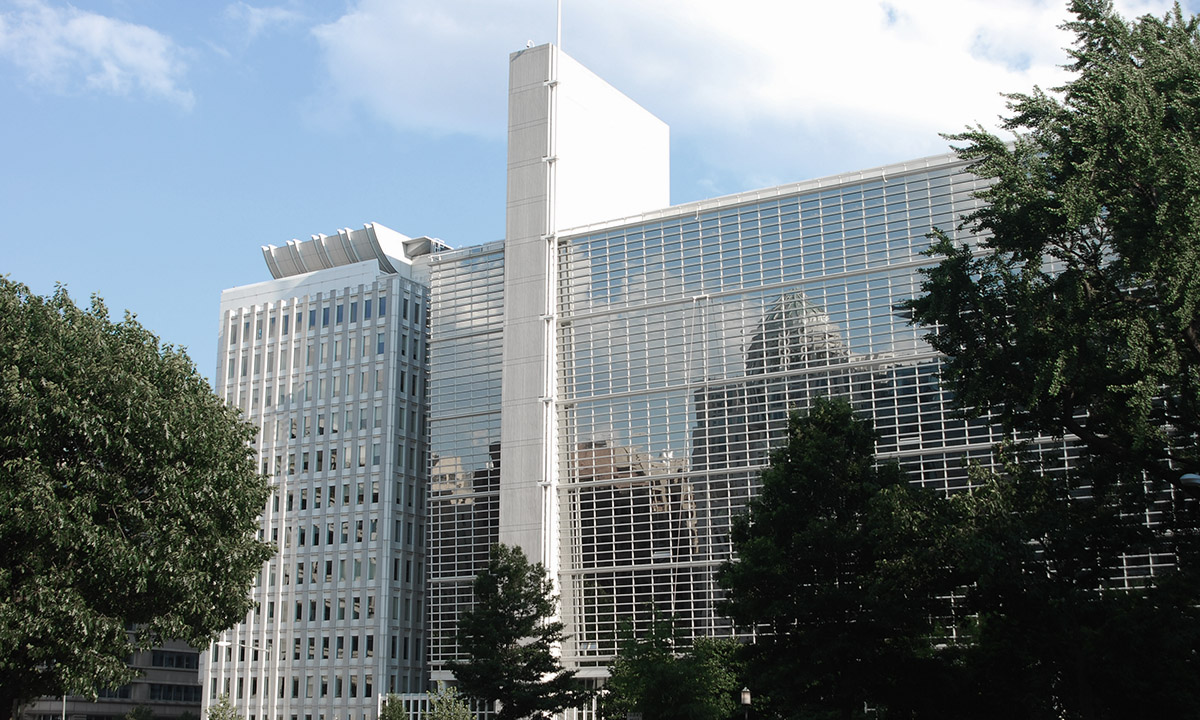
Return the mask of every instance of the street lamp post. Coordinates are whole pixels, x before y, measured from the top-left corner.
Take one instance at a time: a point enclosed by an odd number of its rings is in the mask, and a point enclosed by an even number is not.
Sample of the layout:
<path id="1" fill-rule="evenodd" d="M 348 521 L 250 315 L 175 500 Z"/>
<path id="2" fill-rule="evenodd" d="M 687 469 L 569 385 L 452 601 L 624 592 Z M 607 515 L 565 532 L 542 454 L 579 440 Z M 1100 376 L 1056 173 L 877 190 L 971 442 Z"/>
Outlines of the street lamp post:
<path id="1" fill-rule="evenodd" d="M 744 716 L 745 720 L 748 720 L 748 714 L 751 704 L 751 692 L 748 687 L 744 687 L 741 691 L 741 704 L 744 710 Z"/>

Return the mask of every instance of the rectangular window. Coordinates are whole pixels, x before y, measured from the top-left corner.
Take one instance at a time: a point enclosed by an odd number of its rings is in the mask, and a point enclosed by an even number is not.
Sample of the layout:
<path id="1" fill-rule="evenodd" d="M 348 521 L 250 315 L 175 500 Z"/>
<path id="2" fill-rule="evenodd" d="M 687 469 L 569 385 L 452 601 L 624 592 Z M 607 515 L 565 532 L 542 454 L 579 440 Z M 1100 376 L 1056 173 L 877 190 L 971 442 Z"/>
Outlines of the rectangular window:
<path id="1" fill-rule="evenodd" d="M 330 307 L 326 306 L 322 308 L 322 327 L 326 327 L 329 325 L 330 317 Z"/>
<path id="2" fill-rule="evenodd" d="M 385 347 L 385 333 L 377 333 L 377 354 L 383 354 Z"/>
<path id="3" fill-rule="evenodd" d="M 335 319 L 335 323 L 340 324 L 343 322 L 343 304 L 339 304 L 336 306 Z"/>
<path id="4" fill-rule="evenodd" d="M 364 302 L 364 315 L 363 313 L 364 320 L 368 320 L 372 318 L 372 299 L 365 299 Z"/>
<path id="5" fill-rule="evenodd" d="M 309 310 L 309 315 L 308 326 L 310 330 L 316 327 L 316 309 L 314 308 Z"/>
<path id="6" fill-rule="evenodd" d="M 387 299 L 384 295 L 378 298 L 378 316 L 381 317 L 385 316 L 386 312 L 386 303 Z"/>
<path id="7" fill-rule="evenodd" d="M 350 303 L 350 313 L 349 322 L 357 322 L 357 312 L 358 304 L 356 301 Z"/>
<path id="8" fill-rule="evenodd" d="M 286 314 L 282 316 L 282 335 L 289 335 L 289 326 L 290 314 Z"/>

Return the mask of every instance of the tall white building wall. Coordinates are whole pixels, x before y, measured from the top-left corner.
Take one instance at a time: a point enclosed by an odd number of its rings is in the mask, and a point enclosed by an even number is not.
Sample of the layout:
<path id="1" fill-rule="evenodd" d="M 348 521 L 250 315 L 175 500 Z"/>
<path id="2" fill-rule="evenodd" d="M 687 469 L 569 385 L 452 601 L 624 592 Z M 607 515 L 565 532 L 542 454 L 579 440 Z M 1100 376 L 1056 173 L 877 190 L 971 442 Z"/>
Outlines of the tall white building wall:
<path id="1" fill-rule="evenodd" d="M 500 474 L 499 541 L 522 547 L 528 557 L 556 569 L 556 465 L 553 454 L 557 410 L 554 353 L 556 313 L 555 270 L 558 228 L 664 207 L 669 201 L 669 135 L 666 125 L 550 44 L 514 53 L 510 58 L 508 157 L 504 292 L 505 297 L 501 437 L 504 460 Z"/>
<path id="2" fill-rule="evenodd" d="M 282 278 L 222 292 L 217 390 L 261 430 L 253 448 L 275 489 L 262 515 L 261 537 L 277 550 L 251 589 L 256 608 L 203 655 L 202 676 L 205 709 L 226 694 L 244 717 L 272 720 L 374 717 L 379 693 L 424 689 L 425 516 L 427 481 L 427 317 L 429 300 L 427 266 L 403 255 L 402 236 L 377 226 L 267 251 L 271 271 Z M 378 239 L 394 240 L 387 248 L 400 257 L 384 255 Z M 298 272 L 313 264 L 324 269 Z"/>

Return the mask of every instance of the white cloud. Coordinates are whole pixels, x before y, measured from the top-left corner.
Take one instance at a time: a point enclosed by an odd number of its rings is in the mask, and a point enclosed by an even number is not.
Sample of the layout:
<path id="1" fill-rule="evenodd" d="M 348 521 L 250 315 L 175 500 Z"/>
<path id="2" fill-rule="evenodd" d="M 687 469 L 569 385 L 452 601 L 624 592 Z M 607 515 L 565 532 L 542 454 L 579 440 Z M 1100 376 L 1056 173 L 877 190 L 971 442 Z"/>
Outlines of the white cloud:
<path id="1" fill-rule="evenodd" d="M 264 32 L 270 29 L 298 24 L 305 19 L 304 15 L 296 11 L 282 7 L 254 7 L 242 1 L 226 6 L 224 14 L 226 18 L 243 26 L 248 40 L 252 40 Z"/>
<path id="2" fill-rule="evenodd" d="M 1001 94 L 1061 84 L 1071 36 L 1058 28 L 1067 18 L 1065 3 L 1036 0 L 909 0 L 841 0 L 837 3 L 756 0 L 734 3 L 723 0 L 607 0 L 601 3 L 564 1 L 563 50 L 671 124 L 673 135 L 705 155 L 707 163 L 732 169 L 754 167 L 759 180 L 795 180 L 797 167 L 812 165 L 829 172 L 946 150 L 939 133 L 979 123 L 993 127 L 1006 106 Z M 551 3 L 528 0 L 500 3 L 489 0 L 361 0 L 340 20 L 316 29 L 335 99 L 407 130 L 498 137 L 503 132 L 507 54 L 531 39 L 539 43 L 553 40 L 555 20 Z M 1171 6 L 1166 0 L 1125 0 L 1116 4 L 1127 17 L 1150 12 L 1161 16 Z"/>
<path id="3" fill-rule="evenodd" d="M 55 7 L 39 0 L 20 0 L 13 11 L 0 13 L 0 58 L 5 58 L 23 70 L 29 81 L 63 91 L 73 89 L 78 82 L 88 89 L 124 96 L 136 89 L 149 95 L 161 97 L 189 110 L 195 102 L 192 93 L 178 85 L 186 69 L 181 51 L 170 38 L 152 29 L 67 6 Z"/>
<path id="4" fill-rule="evenodd" d="M 334 22 L 313 29 L 321 49 L 333 102 L 350 103 L 401 129 L 447 134 L 461 133 L 494 137 L 503 136 L 507 80 L 507 54 L 526 45 L 531 20 L 546 3 L 528 0 L 500 3 L 489 0 L 413 0 L 401 3 L 390 0 L 361 0 L 352 10 Z"/>

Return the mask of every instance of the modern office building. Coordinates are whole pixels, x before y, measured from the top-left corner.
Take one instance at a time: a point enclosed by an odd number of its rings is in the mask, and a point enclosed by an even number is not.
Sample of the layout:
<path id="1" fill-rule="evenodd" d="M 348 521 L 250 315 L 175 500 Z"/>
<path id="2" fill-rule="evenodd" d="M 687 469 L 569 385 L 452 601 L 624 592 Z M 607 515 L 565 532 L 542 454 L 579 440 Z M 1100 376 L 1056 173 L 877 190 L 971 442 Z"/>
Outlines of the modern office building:
<path id="1" fill-rule="evenodd" d="M 181 642 L 169 641 L 159 647 L 134 653 L 129 660 L 129 666 L 140 674 L 130 682 L 117 688 L 98 690 L 95 697 L 87 696 L 43 697 L 21 708 L 19 717 L 24 720 L 121 720 L 134 708 L 145 707 L 159 720 L 200 719 L 201 688 L 198 678 L 199 652 Z"/>
<path id="2" fill-rule="evenodd" d="M 424 688 L 425 549 L 428 385 L 427 340 L 429 301 L 427 255 L 443 247 L 431 238 L 412 239 L 374 224 L 262 250 L 272 280 L 222 292 L 217 391 L 261 429 L 254 448 L 275 489 L 263 514 L 261 535 L 277 549 L 251 591 L 257 607 L 205 653 L 201 683 L 205 708 L 226 694 L 244 717 L 263 720 L 374 717 L 378 693 Z"/>
<path id="3" fill-rule="evenodd" d="M 551 570 L 559 585 L 567 637 L 561 657 L 585 677 L 603 678 L 623 622 L 644 626 L 656 610 L 674 615 L 691 635 L 730 634 L 730 624 L 716 612 L 715 569 L 730 557 L 729 522 L 754 494 L 771 449 L 785 435 L 787 412 L 828 394 L 845 396 L 877 422 L 880 456 L 899 460 L 921 484 L 948 489 L 967 484 L 966 459 L 987 460 L 996 437 L 988 424 L 955 418 L 936 380 L 939 358 L 894 306 L 917 292 L 931 228 L 954 229 L 959 216 L 975 207 L 980 182 L 951 154 L 672 207 L 667 207 L 668 132 L 660 122 L 550 45 L 517 52 L 510 57 L 508 203 L 505 241 L 438 254 L 431 259 L 433 316 L 431 329 L 430 660 L 433 679 L 450 679 L 442 663 L 456 656 L 455 619 L 470 602 L 470 581 L 485 563 L 491 542 L 515 544 Z"/>
<path id="4" fill-rule="evenodd" d="M 205 703 L 225 692 L 251 720 L 358 720 L 373 717 L 376 693 L 424 690 L 426 680 L 448 680 L 458 615 L 471 603 L 471 584 L 496 541 L 519 546 L 558 580 L 566 634 L 562 660 L 597 682 L 606 675 L 623 622 L 644 628 L 655 610 L 672 614 L 692 636 L 731 634 L 729 623 L 716 612 L 715 570 L 731 556 L 728 527 L 756 490 L 771 449 L 785 435 L 788 412 L 826 394 L 845 396 L 876 420 L 881 457 L 898 459 L 921 484 L 949 490 L 967 485 L 966 460 L 989 461 L 996 430 L 955 416 L 937 382 L 939 358 L 895 306 L 917 292 L 931 228 L 954 229 L 958 217 L 976 207 L 979 181 L 951 154 L 669 207 L 669 131 L 663 123 L 549 44 L 511 55 L 505 240 L 454 251 L 426 238 L 411 240 L 378 226 L 264 250 L 274 281 L 227 291 L 222 296 L 219 390 L 264 429 L 256 451 L 279 489 L 263 517 L 263 532 L 279 549 L 253 590 L 259 607 L 216 648 L 205 669 Z"/>

